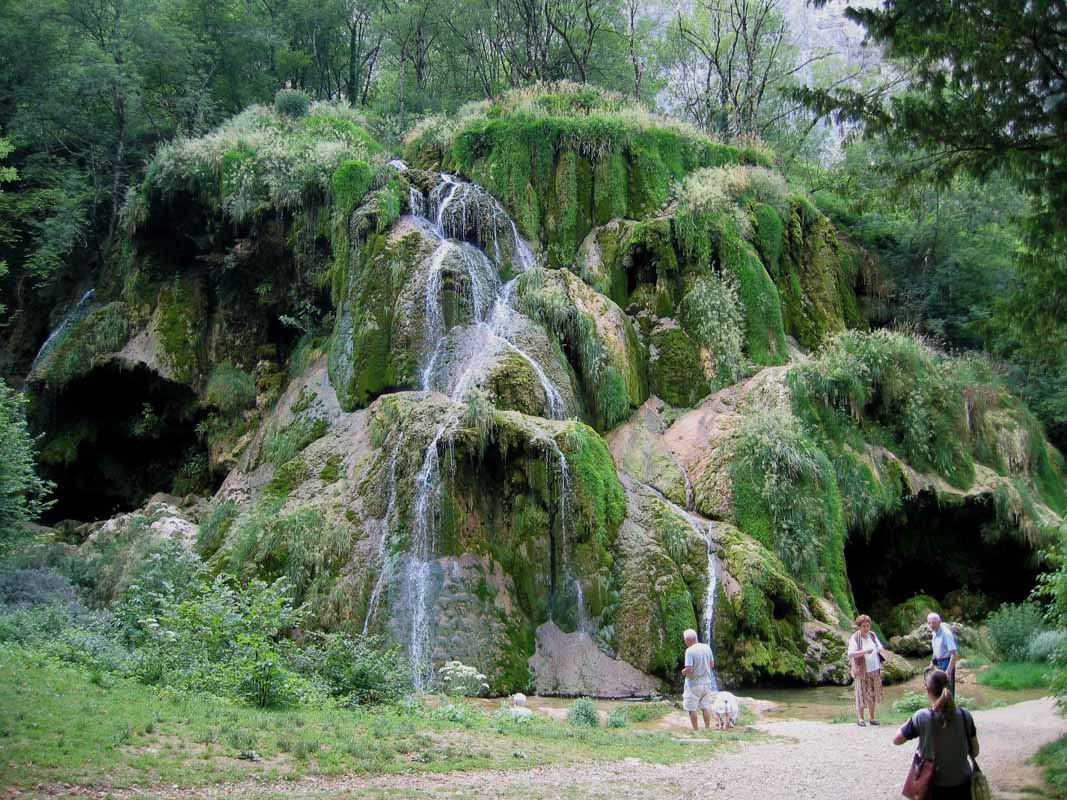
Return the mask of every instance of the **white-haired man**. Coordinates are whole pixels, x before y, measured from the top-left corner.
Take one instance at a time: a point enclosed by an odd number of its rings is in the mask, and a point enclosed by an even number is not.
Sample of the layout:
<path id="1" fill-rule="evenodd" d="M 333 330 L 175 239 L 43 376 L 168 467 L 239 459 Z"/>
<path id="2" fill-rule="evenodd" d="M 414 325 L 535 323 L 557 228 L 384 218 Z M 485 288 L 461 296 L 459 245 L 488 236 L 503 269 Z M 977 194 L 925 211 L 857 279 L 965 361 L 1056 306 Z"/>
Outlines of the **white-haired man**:
<path id="1" fill-rule="evenodd" d="M 938 668 L 947 673 L 950 681 L 950 690 L 955 696 L 955 675 L 958 656 L 955 636 L 948 625 L 943 624 L 938 613 L 930 613 L 927 618 L 927 622 L 933 633 L 931 642 L 932 648 L 931 666 Z"/>
<path id="2" fill-rule="evenodd" d="M 682 635 L 687 646 L 682 674 L 685 678 L 683 696 L 683 709 L 688 712 L 693 730 L 699 729 L 697 712 L 701 711 L 706 729 L 711 727 L 711 712 L 715 694 L 712 681 L 712 674 L 714 663 L 712 652 L 708 644 L 699 643 L 696 631 L 688 628 Z"/>

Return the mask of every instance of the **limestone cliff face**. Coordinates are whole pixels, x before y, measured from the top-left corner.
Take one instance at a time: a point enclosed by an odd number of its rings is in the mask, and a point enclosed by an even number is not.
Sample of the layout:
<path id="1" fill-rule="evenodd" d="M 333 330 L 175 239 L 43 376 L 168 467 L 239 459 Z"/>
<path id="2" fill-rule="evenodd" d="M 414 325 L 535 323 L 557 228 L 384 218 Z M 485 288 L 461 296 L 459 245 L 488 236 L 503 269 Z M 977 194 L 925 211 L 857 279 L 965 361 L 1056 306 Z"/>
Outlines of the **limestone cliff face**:
<path id="1" fill-rule="evenodd" d="M 990 560 L 1027 556 L 1041 547 L 1065 511 L 1061 462 L 1026 409 L 980 363 L 953 359 L 901 333 L 868 332 L 857 302 L 859 255 L 805 197 L 789 192 L 765 153 L 714 143 L 684 126 L 649 117 L 613 95 L 566 86 L 512 95 L 453 120 L 434 120 L 411 133 L 406 146 L 411 165 L 388 160 L 348 111 L 315 106 L 310 120 L 279 120 L 257 109 L 209 136 L 161 153 L 127 209 L 127 248 L 31 373 L 47 454 L 72 512 L 102 519 L 111 512 L 77 493 L 91 474 L 113 505 L 132 510 L 157 490 L 213 497 L 209 508 L 186 502 L 170 527 L 217 572 L 288 579 L 312 626 L 386 636 L 406 648 L 423 687 L 443 660 L 459 659 L 484 671 L 496 693 L 534 687 L 562 693 L 644 694 L 675 681 L 686 627 L 712 640 L 726 682 L 768 680 L 819 683 L 845 680 L 844 641 L 849 619 L 873 599 L 922 589 L 908 582 L 930 541 L 953 551 L 983 542 Z M 152 507 L 115 523 L 129 540 L 152 535 L 161 510 Z M 864 563 L 882 554 L 891 565 L 880 585 Z M 122 401 L 99 402 L 100 390 L 118 380 Z M 957 570 L 945 590 L 974 586 L 974 577 Z M 989 584 L 1003 598 L 1018 587 Z"/>

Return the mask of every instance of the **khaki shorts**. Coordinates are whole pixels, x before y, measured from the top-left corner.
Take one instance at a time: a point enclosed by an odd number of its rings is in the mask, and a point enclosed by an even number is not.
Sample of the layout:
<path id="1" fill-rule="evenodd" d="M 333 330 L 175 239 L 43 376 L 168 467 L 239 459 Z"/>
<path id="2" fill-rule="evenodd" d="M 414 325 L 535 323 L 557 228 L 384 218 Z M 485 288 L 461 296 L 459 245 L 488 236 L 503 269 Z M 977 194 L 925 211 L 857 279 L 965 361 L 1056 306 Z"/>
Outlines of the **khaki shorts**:
<path id="1" fill-rule="evenodd" d="M 711 710 L 716 693 L 713 689 L 710 683 L 705 684 L 700 684 L 686 688 L 683 693 L 683 709 L 690 712 L 700 710 Z"/>

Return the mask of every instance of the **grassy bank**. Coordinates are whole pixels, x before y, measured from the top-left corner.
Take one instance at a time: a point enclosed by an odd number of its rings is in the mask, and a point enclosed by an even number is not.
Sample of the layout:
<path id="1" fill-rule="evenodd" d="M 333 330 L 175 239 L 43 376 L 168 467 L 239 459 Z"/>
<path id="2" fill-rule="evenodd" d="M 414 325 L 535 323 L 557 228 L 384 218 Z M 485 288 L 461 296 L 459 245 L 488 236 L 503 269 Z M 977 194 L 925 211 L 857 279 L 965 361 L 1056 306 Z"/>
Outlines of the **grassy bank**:
<path id="1" fill-rule="evenodd" d="M 0 728 L 1 789 L 56 783 L 92 785 L 98 789 L 166 784 L 183 787 L 241 780 L 295 780 L 305 776 L 515 768 L 639 757 L 645 762 L 670 763 L 693 757 L 695 750 L 668 735 L 627 729 L 583 728 L 542 718 L 514 720 L 505 712 L 486 712 L 463 703 L 413 701 L 363 709 L 269 710 L 228 703 L 210 696 L 162 691 L 120 678 L 59 665 L 19 648 L 0 652 L 0 694 L 4 708 Z M 699 750 L 704 755 L 737 737 L 714 739 Z"/>

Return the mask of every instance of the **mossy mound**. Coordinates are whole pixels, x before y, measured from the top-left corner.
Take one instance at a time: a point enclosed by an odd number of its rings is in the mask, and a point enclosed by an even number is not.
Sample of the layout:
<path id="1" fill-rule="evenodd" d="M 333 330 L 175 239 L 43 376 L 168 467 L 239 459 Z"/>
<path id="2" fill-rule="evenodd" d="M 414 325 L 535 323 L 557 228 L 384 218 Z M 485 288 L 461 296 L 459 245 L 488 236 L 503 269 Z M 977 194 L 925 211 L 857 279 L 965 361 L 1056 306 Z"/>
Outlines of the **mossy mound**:
<path id="1" fill-rule="evenodd" d="M 806 682 L 808 678 L 805 656 L 807 645 L 804 634 L 804 619 L 808 616 L 804 594 L 785 565 L 771 552 L 757 541 L 730 525 L 717 524 L 714 534 L 724 566 L 733 582 L 723 581 L 717 605 L 715 647 L 720 673 L 728 683 L 774 679 Z"/>
<path id="2" fill-rule="evenodd" d="M 509 92 L 497 100 L 465 106 L 452 118 L 432 118 L 415 129 L 406 140 L 407 159 L 420 167 L 457 171 L 480 183 L 503 202 L 527 237 L 542 244 L 551 266 L 572 264 L 577 247 L 593 227 L 616 217 L 640 219 L 667 202 L 671 183 L 698 167 L 745 162 L 768 163 L 768 155 L 756 150 L 715 143 L 695 129 L 651 115 L 622 96 L 583 85 L 560 83 Z"/>
<path id="3" fill-rule="evenodd" d="M 540 322 L 555 339 L 572 366 L 581 384 L 585 402 L 598 429 L 609 429 L 629 415 L 632 408 L 640 405 L 648 396 L 645 356 L 629 318 L 605 296 L 595 291 L 567 269 L 555 270 L 537 269 L 520 276 L 516 289 L 517 306 L 527 315 Z"/>
<path id="4" fill-rule="evenodd" d="M 884 633 L 889 637 L 904 635 L 914 630 L 917 626 L 925 623 L 927 616 L 931 613 L 942 613 L 941 604 L 934 598 L 928 595 L 917 595 L 908 600 L 893 607 L 886 618 L 881 622 Z"/>

